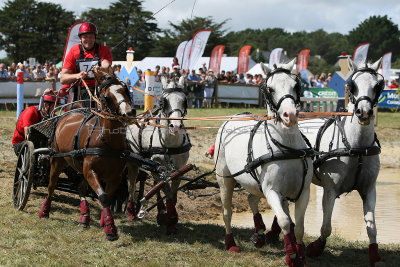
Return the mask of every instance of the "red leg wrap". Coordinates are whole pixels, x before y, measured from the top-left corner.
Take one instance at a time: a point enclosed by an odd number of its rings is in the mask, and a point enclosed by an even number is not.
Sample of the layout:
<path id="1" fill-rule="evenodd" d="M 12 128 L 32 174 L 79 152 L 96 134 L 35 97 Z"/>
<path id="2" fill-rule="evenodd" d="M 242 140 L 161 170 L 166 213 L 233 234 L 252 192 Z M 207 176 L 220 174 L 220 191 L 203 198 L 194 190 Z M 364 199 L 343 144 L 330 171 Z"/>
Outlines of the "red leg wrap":
<path id="1" fill-rule="evenodd" d="M 266 227 L 263 221 L 262 217 L 260 213 L 255 213 L 257 214 L 254 214 L 253 218 L 255 227 L 255 231 L 256 233 L 260 230 L 266 230 Z"/>
<path id="2" fill-rule="evenodd" d="M 296 248 L 296 244 L 292 237 L 291 233 L 289 233 L 284 235 L 284 243 L 286 255 L 286 263 L 290 266 L 295 266 L 295 260 L 297 256 L 296 254 L 297 252 Z"/>
<path id="3" fill-rule="evenodd" d="M 326 241 L 322 241 L 319 237 L 317 240 L 311 243 L 307 246 L 306 253 L 307 256 L 313 258 L 317 257 L 321 255 L 322 255 L 324 249 L 326 244 Z"/>
<path id="4" fill-rule="evenodd" d="M 132 221 L 136 219 L 137 218 L 136 215 L 136 203 L 132 202 L 129 201 L 127 207 L 127 213 L 129 217 L 129 221 Z"/>
<path id="5" fill-rule="evenodd" d="M 91 220 L 90 215 L 90 209 L 87 201 L 86 200 L 82 200 L 84 201 L 81 201 L 80 206 L 81 210 L 81 214 L 79 219 L 79 223 L 83 226 L 85 227 L 89 226 Z"/>
<path id="6" fill-rule="evenodd" d="M 275 216 L 274 215 L 273 225 L 272 223 L 271 229 L 266 235 L 266 242 L 269 243 L 275 243 L 279 241 L 279 234 L 281 233 L 281 229 L 277 221 L 277 217 Z"/>
<path id="7" fill-rule="evenodd" d="M 305 246 L 300 244 L 296 244 L 297 255 L 296 260 L 296 264 L 301 265 L 299 266 L 306 265 L 305 248 Z"/>
<path id="8" fill-rule="evenodd" d="M 369 256 L 370 264 L 371 266 L 375 266 L 375 263 L 382 261 L 381 257 L 380 256 L 378 250 L 378 245 L 377 243 L 373 243 L 369 245 Z"/>
<path id="9" fill-rule="evenodd" d="M 237 246 L 234 240 L 233 235 L 232 233 L 230 234 L 225 235 L 225 249 L 231 252 L 233 252 L 240 253 L 240 249 Z"/>
<path id="10" fill-rule="evenodd" d="M 42 203 L 41 209 L 38 213 L 39 218 L 49 218 L 49 215 L 51 207 L 51 200 L 48 200 L 47 197 L 43 200 L 45 201 Z"/>
<path id="11" fill-rule="evenodd" d="M 166 207 L 167 211 L 166 216 L 166 227 L 167 225 L 166 231 L 167 235 L 172 234 L 176 234 L 178 230 L 177 229 L 175 225 L 178 223 L 178 214 L 176 210 L 174 201 L 172 200 L 166 200 Z"/>
<path id="12" fill-rule="evenodd" d="M 113 241 L 118 239 L 118 235 L 116 226 L 115 226 L 113 217 L 111 212 L 110 207 L 108 207 L 103 209 L 102 214 L 103 222 L 105 226 L 104 231 L 106 233 L 108 241 Z"/>

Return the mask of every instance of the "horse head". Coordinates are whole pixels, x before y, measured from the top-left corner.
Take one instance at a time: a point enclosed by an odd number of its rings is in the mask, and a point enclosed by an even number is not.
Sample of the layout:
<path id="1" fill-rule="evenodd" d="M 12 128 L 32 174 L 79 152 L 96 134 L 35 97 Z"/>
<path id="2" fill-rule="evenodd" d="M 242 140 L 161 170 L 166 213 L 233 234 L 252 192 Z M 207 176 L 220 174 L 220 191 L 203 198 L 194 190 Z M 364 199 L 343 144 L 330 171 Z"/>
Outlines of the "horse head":
<path id="1" fill-rule="evenodd" d="M 349 58 L 349 66 L 354 70 L 346 85 L 350 100 L 349 107 L 358 118 L 360 124 L 364 125 L 368 125 L 374 114 L 373 107 L 377 105 L 379 97 L 384 87 L 384 80 L 382 75 L 377 72 L 382 62 L 382 58 L 372 64 L 365 62 L 363 62 L 357 65 Z"/>
<path id="2" fill-rule="evenodd" d="M 168 117 L 184 117 L 187 112 L 187 100 L 186 95 L 183 90 L 184 84 L 184 77 L 180 77 L 179 82 L 172 81 L 168 82 L 166 78 L 162 77 L 161 81 L 163 85 L 163 91 L 162 95 L 160 99 L 160 106 L 162 110 L 163 116 Z M 168 129 L 170 134 L 174 135 L 178 134 L 180 130 L 184 127 L 182 120 L 168 120 Z"/>
<path id="3" fill-rule="evenodd" d="M 130 94 L 129 90 L 126 85 L 116 78 L 111 67 L 108 68 L 96 67 L 94 69 L 94 74 L 98 84 L 98 92 L 103 108 L 107 110 L 108 112 L 124 116 L 135 116 L 135 111 L 130 104 L 131 103 Z"/>
<path id="4" fill-rule="evenodd" d="M 296 62 L 296 58 L 286 64 L 279 64 L 278 66 L 274 65 L 272 69 L 266 66 L 262 62 L 261 65 L 262 69 L 266 77 L 262 83 L 261 88 L 268 104 L 269 112 L 275 113 L 276 120 L 282 123 L 283 127 L 290 128 L 298 123 L 298 112 L 297 107 L 300 103 L 300 84 L 298 76 L 293 77 L 292 70 L 294 69 Z"/>

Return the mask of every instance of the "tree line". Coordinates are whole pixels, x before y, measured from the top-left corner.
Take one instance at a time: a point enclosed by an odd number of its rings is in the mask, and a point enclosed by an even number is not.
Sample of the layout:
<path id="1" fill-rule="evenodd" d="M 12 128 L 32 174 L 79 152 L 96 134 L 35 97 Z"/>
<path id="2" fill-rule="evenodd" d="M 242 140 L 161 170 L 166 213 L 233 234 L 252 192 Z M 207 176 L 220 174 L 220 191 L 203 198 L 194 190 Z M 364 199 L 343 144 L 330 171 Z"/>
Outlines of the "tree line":
<path id="1" fill-rule="evenodd" d="M 343 51 L 352 54 L 356 46 L 361 43 L 370 42 L 368 57 L 374 61 L 387 52 L 392 52 L 392 68 L 400 68 L 400 32 L 398 26 L 387 16 L 371 16 L 358 25 L 347 34 L 335 33 L 328 33 L 321 29 L 311 32 L 302 31 L 291 33 L 281 28 L 253 29 L 248 29 L 240 31 L 229 31 L 225 29 L 228 20 L 217 22 L 213 17 L 195 17 L 178 21 L 169 22 L 170 29 L 160 29 L 151 12 L 144 10 L 140 0 L 120 0 L 113 2 L 107 9 L 91 8 L 78 16 L 64 9 L 61 5 L 33 0 L 8 0 L 0 11 L 0 49 L 6 51 L 8 57 L 2 61 L 16 62 L 26 60 L 30 57 L 34 57 L 40 62 L 47 60 L 57 62 L 62 59 L 69 27 L 78 21 L 90 21 L 96 24 L 99 31 L 98 42 L 104 43 L 112 49 L 114 60 L 124 60 L 127 48 L 132 46 L 136 52 L 135 57 L 138 61 L 147 56 L 158 56 L 169 57 L 174 56 L 180 42 L 191 39 L 194 33 L 201 29 L 212 29 L 212 33 L 209 39 L 204 55 L 209 56 L 214 46 L 222 44 L 226 46 L 225 53 L 229 56 L 237 56 L 241 47 L 245 45 L 252 45 L 251 58 L 256 61 L 268 62 L 268 52 L 275 48 L 280 47 L 285 50 L 289 58 L 295 57 L 303 49 L 310 49 L 311 58 L 309 68 L 311 72 L 334 72 L 337 58 Z"/>

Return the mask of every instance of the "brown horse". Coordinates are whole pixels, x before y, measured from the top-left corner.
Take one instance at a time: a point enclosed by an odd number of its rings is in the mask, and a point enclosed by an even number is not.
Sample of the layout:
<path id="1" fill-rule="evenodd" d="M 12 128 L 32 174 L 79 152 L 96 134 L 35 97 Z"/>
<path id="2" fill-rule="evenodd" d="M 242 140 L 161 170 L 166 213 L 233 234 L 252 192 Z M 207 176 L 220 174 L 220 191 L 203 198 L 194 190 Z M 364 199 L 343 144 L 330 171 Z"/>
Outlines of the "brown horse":
<path id="1" fill-rule="evenodd" d="M 110 199 L 120 184 L 123 171 L 126 161 L 123 157 L 123 152 L 126 148 L 125 133 L 126 121 L 124 116 L 131 116 L 135 113 L 130 104 L 129 92 L 126 87 L 117 80 L 110 69 L 95 68 L 95 78 L 100 85 L 98 91 L 99 100 L 98 105 L 101 109 L 100 113 L 95 114 L 89 109 L 83 109 L 72 110 L 63 115 L 57 124 L 51 146 L 53 151 L 50 163 L 51 167 L 48 190 L 48 194 L 43 203 L 39 214 L 40 218 L 49 217 L 51 202 L 51 197 L 55 189 L 60 174 L 68 165 L 83 175 L 85 180 L 79 194 L 81 198 L 81 215 L 79 219 L 80 224 L 87 227 L 90 222 L 90 211 L 85 196 L 88 183 L 97 195 L 103 207 L 101 215 L 100 226 L 104 228 L 108 240 L 112 241 L 118 239 L 118 234 L 110 208 Z"/>

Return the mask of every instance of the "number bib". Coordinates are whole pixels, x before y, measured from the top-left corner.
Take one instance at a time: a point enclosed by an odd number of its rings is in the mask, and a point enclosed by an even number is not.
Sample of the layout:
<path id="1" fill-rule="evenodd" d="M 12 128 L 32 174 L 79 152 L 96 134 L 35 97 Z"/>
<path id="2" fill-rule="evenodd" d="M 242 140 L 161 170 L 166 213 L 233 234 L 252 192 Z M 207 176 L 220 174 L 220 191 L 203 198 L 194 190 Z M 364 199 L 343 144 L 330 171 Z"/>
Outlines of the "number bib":
<path id="1" fill-rule="evenodd" d="M 89 60 L 82 61 L 84 60 L 79 60 L 78 65 L 79 63 L 79 69 L 78 71 L 80 72 L 84 71 L 89 73 L 88 79 L 89 78 L 94 78 L 94 74 L 93 70 L 94 66 L 96 66 L 98 64 L 98 60 L 89 59 Z"/>

